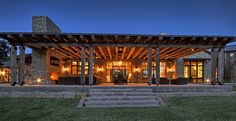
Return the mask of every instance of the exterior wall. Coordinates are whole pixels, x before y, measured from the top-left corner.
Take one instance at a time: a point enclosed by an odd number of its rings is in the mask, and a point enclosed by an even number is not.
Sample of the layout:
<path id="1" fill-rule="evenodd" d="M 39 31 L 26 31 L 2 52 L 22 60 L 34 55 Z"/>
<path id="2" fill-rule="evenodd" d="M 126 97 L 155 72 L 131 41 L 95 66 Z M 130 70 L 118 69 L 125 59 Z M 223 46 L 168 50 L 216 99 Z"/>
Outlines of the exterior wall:
<path id="1" fill-rule="evenodd" d="M 201 52 L 200 52 L 187 56 L 180 58 L 176 60 L 176 78 L 180 77 L 184 77 L 184 59 L 188 59 L 205 60 L 204 63 L 204 79 L 208 79 L 210 76 L 210 54 L 207 53 L 203 51 Z"/>
<path id="2" fill-rule="evenodd" d="M 32 58 L 31 77 L 30 82 L 28 79 L 29 84 L 35 84 L 37 79 L 40 78 L 44 84 L 49 84 L 53 83 L 50 78 L 51 72 L 55 71 L 59 71 L 57 72 L 60 73 L 60 66 L 58 67 L 54 67 L 50 65 L 50 57 L 51 55 L 56 56 L 59 60 L 60 58 L 57 53 L 54 52 L 48 49 L 42 49 L 32 48 Z M 47 17 L 45 16 L 33 16 L 32 21 L 32 32 L 48 32 L 59 33 L 61 32 L 60 28 Z"/>
<path id="3" fill-rule="evenodd" d="M 224 81 L 227 83 L 236 83 L 236 59 L 235 55 L 236 57 L 236 52 L 225 52 L 225 68 L 224 77 Z"/>

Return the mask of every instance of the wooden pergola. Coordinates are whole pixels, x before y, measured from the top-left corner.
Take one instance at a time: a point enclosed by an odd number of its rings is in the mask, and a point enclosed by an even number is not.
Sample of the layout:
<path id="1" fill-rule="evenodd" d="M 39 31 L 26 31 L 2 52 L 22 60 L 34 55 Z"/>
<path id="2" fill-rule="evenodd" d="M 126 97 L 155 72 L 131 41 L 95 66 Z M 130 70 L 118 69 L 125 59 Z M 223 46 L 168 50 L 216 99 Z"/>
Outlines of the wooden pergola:
<path id="1" fill-rule="evenodd" d="M 156 62 L 156 81 L 159 82 L 160 81 L 159 77 L 160 77 L 159 73 L 160 69 L 159 67 L 160 59 L 175 59 L 210 49 L 211 49 L 211 79 L 214 83 L 216 80 L 216 69 L 218 65 L 219 75 L 218 73 L 219 79 L 223 79 L 223 53 L 223 49 L 226 44 L 230 42 L 235 41 L 236 36 L 221 36 L 179 35 L 170 35 L 162 34 L 164 35 L 138 34 L 105 34 L 83 33 L 46 33 L 24 32 L 15 32 L 11 33 L 0 33 L 0 37 L 4 39 L 9 41 L 12 46 L 11 58 L 12 62 L 12 79 L 15 79 L 14 74 L 16 71 L 15 62 L 16 50 L 15 46 L 20 46 L 21 59 L 24 60 L 25 50 L 24 46 L 31 48 L 48 49 L 54 49 L 58 51 L 63 57 L 68 58 L 80 58 L 82 63 L 81 66 L 81 79 L 83 83 L 85 79 L 85 61 L 86 57 L 89 61 L 89 63 L 93 63 L 94 54 L 96 58 L 124 60 L 125 59 L 143 59 L 148 61 L 148 78 L 149 84 L 152 80 L 152 72 L 151 74 L 152 66 L 152 61 L 155 60 Z M 23 74 L 24 70 L 24 63 L 25 62 L 21 61 L 20 66 L 20 80 L 24 80 Z M 89 75 L 90 85 L 93 81 L 92 72 L 93 74 L 92 64 L 89 64 Z M 87 46 L 90 49 L 86 49 Z M 220 62 L 217 64 L 218 60 Z"/>

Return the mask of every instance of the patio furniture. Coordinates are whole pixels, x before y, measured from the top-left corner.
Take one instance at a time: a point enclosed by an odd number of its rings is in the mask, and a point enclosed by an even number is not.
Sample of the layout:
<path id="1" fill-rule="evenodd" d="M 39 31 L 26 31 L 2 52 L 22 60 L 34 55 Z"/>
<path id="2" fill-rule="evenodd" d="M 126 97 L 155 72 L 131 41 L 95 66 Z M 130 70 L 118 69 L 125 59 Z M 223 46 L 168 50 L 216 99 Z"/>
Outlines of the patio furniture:
<path id="1" fill-rule="evenodd" d="M 171 84 L 180 85 L 189 84 L 187 83 L 191 80 L 189 78 L 185 78 L 181 77 L 180 78 L 174 79 L 171 80 Z"/>
<path id="2" fill-rule="evenodd" d="M 164 77 L 161 77 L 160 80 L 160 84 L 170 84 L 170 80 Z M 156 80 L 154 78 L 152 82 L 154 84 L 156 84 Z"/>

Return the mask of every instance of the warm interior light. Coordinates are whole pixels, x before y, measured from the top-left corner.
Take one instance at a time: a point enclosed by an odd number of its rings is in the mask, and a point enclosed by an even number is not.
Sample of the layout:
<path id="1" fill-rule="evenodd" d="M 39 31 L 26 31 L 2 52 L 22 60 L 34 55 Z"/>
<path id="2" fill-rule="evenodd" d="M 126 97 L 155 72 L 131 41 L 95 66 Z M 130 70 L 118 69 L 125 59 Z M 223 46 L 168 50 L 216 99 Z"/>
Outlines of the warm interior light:
<path id="1" fill-rule="evenodd" d="M 97 70 L 98 72 L 102 72 L 103 70 L 103 68 L 102 67 L 98 67 Z"/>
<path id="2" fill-rule="evenodd" d="M 139 68 L 134 68 L 135 73 L 136 72 L 139 72 Z"/>
<path id="3" fill-rule="evenodd" d="M 118 65 L 121 66 L 122 65 L 122 61 L 118 61 Z"/>
<path id="4" fill-rule="evenodd" d="M 196 49 L 191 49 L 193 51 Z"/>
<path id="5" fill-rule="evenodd" d="M 69 71 L 69 67 L 65 67 L 63 70 L 64 72 L 68 72 Z"/>
<path id="6" fill-rule="evenodd" d="M 39 77 L 37 80 L 38 83 L 41 83 L 41 79 Z"/>
<path id="7" fill-rule="evenodd" d="M 0 75 L 5 76 L 5 71 L 0 71 Z"/>

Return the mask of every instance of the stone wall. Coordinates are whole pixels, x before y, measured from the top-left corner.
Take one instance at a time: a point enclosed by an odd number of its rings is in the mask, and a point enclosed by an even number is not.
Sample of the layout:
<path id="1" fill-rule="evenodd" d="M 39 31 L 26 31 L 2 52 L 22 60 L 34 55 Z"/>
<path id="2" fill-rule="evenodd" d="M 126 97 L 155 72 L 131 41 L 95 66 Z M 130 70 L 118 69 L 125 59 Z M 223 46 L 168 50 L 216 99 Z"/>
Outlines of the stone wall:
<path id="1" fill-rule="evenodd" d="M 62 61 L 60 56 L 53 50 L 48 49 L 44 49 L 32 48 L 32 58 L 31 81 L 32 83 L 30 84 L 34 84 L 38 83 L 35 81 L 39 78 L 41 79 L 43 84 L 52 84 L 56 82 L 49 81 L 52 79 L 50 79 L 51 73 L 56 71 L 56 72 L 60 73 L 60 67 L 61 65 L 58 67 L 50 65 L 50 56 L 52 56 L 52 55 L 57 58 L 60 59 L 60 63 Z M 61 31 L 59 27 L 54 23 L 46 16 L 33 16 L 32 19 L 32 32 L 43 32 L 48 33 L 46 32 L 56 33 L 60 33 Z"/>
<path id="2" fill-rule="evenodd" d="M 205 60 L 204 63 L 204 79 L 208 79 L 210 76 L 210 54 L 207 53 L 203 51 L 196 53 L 191 55 L 180 58 L 176 60 L 176 75 L 177 79 L 179 77 L 184 77 L 184 59 L 194 59 L 199 60 L 197 59 Z"/>
<path id="3" fill-rule="evenodd" d="M 33 16 L 32 19 L 32 32 L 47 32 L 60 33 L 61 31 L 59 27 L 49 18 L 46 16 Z"/>

